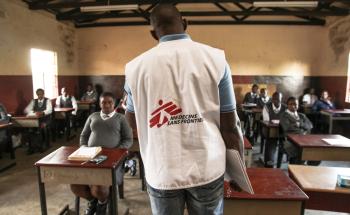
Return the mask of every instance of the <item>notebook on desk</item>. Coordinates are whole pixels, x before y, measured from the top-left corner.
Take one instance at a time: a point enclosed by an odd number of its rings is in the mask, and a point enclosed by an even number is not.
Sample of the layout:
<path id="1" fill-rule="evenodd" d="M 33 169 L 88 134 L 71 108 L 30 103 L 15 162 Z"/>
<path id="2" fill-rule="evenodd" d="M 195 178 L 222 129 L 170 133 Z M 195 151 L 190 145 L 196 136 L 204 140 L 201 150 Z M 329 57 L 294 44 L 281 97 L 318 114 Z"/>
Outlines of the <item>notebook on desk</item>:
<path id="1" fill-rule="evenodd" d="M 229 149 L 227 150 L 226 151 L 226 169 L 224 177 L 226 181 L 232 181 L 234 182 L 244 191 L 251 194 L 254 194 L 254 192 L 248 176 L 247 174 L 245 165 L 242 160 L 237 150 Z"/>
<path id="2" fill-rule="evenodd" d="M 68 160 L 77 161 L 87 161 L 92 159 L 102 151 L 102 147 L 80 147 L 70 155 L 68 156 Z"/>

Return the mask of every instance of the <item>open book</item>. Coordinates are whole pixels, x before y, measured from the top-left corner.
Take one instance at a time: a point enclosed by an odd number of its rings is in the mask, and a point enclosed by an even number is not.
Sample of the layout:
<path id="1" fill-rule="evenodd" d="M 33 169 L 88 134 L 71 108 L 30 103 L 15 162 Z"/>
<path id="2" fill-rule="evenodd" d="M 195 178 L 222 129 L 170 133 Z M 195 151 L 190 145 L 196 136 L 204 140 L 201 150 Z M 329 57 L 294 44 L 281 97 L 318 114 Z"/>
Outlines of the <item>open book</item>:
<path id="1" fill-rule="evenodd" d="M 70 155 L 68 156 L 68 160 L 81 161 L 85 161 L 93 159 L 94 157 L 102 151 L 102 147 L 80 147 Z"/>
<path id="2" fill-rule="evenodd" d="M 226 169 L 224 177 L 226 181 L 234 181 L 242 190 L 247 192 L 251 194 L 254 194 L 254 192 L 247 174 L 245 165 L 242 160 L 237 150 L 229 149 L 227 150 L 226 151 Z"/>

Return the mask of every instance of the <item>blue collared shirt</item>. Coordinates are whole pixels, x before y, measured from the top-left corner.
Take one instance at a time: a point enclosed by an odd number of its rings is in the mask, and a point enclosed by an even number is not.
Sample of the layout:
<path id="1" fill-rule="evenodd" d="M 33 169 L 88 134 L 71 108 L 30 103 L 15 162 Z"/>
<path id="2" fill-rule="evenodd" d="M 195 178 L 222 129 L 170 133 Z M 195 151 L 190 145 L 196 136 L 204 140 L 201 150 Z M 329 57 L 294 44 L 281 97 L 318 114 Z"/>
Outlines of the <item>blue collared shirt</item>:
<path id="1" fill-rule="evenodd" d="M 220 112 L 224 113 L 225 112 L 231 112 L 235 110 L 236 108 L 236 103 L 231 76 L 231 71 L 229 66 L 226 62 L 225 69 L 225 70 L 222 78 L 219 83 L 218 88 L 219 88 L 220 106 Z M 189 35 L 187 34 L 173 34 L 169 35 L 166 35 L 161 37 L 159 40 L 160 43 L 174 40 L 185 39 L 191 39 Z M 127 103 L 127 107 L 126 108 L 128 112 L 134 112 L 134 106 L 133 104 L 131 91 L 128 85 L 125 83 L 124 89 L 128 95 Z"/>

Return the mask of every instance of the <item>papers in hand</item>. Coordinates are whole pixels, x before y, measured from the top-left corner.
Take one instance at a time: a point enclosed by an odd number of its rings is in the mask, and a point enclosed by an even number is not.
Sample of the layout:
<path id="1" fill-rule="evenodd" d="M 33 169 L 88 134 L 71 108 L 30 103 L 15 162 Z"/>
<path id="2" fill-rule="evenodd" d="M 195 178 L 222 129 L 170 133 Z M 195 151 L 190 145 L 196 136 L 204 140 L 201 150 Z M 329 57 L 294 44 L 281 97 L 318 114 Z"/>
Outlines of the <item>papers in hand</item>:
<path id="1" fill-rule="evenodd" d="M 226 181 L 232 181 L 236 183 L 241 189 L 251 194 L 254 194 L 254 192 L 247 174 L 245 165 L 242 160 L 237 150 L 228 149 L 227 151 L 226 149 L 226 169 L 224 177 Z"/>
<path id="2" fill-rule="evenodd" d="M 350 147 L 350 139 L 346 138 L 330 139 L 325 139 L 327 138 L 321 140 L 325 141 L 328 144 L 334 146 L 349 147 Z"/>
<path id="3" fill-rule="evenodd" d="M 68 156 L 68 160 L 81 161 L 85 161 L 93 159 L 94 157 L 102 151 L 102 148 L 100 147 L 80 147 L 70 155 Z"/>

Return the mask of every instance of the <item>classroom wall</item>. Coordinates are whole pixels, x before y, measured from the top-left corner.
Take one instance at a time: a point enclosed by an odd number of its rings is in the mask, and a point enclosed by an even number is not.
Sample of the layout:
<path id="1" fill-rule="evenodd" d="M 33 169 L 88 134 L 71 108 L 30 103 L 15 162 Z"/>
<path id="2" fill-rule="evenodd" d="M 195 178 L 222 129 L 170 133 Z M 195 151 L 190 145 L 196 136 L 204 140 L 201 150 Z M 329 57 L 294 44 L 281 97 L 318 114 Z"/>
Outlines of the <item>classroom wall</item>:
<path id="1" fill-rule="evenodd" d="M 30 60 L 30 49 L 35 48 L 49 50 L 57 52 L 58 60 L 58 76 L 68 76 L 76 74 L 78 70 L 77 63 L 78 62 L 76 29 L 70 24 L 60 23 L 55 20 L 54 16 L 46 12 L 36 11 L 32 11 L 28 9 L 26 4 L 19 0 L 0 0 L 0 83 L 0 101 L 12 112 L 20 113 L 33 96 Z M 68 82 L 75 82 L 74 79 Z"/>
<path id="2" fill-rule="evenodd" d="M 26 5 L 19 0 L 5 0 L 0 2 L 0 27 L 1 31 L 0 38 L 0 93 L 0 99 L 10 111 L 19 113 L 32 96 L 32 85 L 29 52 L 31 47 L 53 50 L 58 53 L 58 75 L 59 87 L 64 85 L 71 89 L 72 94 L 79 97 L 87 84 L 92 82 L 100 90 L 111 91 L 121 98 L 124 81 L 124 65 L 133 58 L 157 44 L 149 34 L 150 27 L 146 26 L 130 27 L 106 27 L 83 29 L 77 29 L 65 23 L 57 22 L 52 15 L 45 12 L 27 10 Z M 306 26 L 189 26 L 188 32 L 194 40 L 208 44 L 225 50 L 227 60 L 231 66 L 233 81 L 237 84 L 246 84 L 257 83 L 274 85 L 287 96 L 292 95 L 297 96 L 301 95 L 306 87 L 312 86 L 318 89 L 327 88 L 340 107 L 344 107 L 347 65 L 347 56 L 350 48 L 349 41 L 349 17 L 341 18 L 330 18 L 326 27 Z M 245 92 L 237 90 L 236 94 L 239 101 Z"/>

